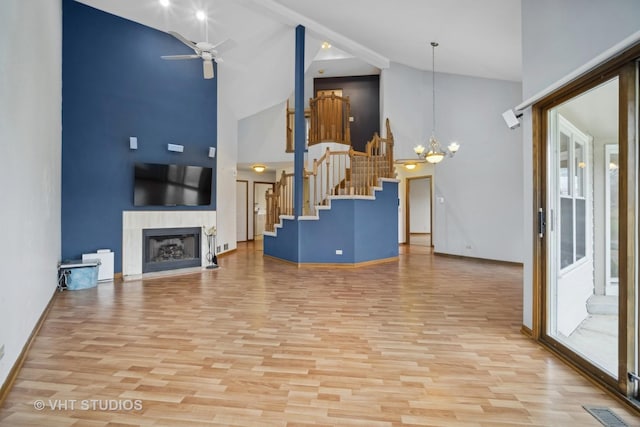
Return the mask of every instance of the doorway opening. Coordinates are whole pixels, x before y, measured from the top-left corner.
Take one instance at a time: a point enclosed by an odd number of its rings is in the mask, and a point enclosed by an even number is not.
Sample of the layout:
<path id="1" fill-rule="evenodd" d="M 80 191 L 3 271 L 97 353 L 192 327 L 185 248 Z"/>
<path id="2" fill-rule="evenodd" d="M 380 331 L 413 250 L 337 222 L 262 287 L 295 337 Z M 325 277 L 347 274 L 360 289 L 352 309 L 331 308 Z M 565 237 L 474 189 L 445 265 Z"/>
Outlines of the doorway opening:
<path id="1" fill-rule="evenodd" d="M 268 190 L 275 190 L 275 183 L 254 181 L 253 186 L 253 213 L 252 211 L 253 219 L 253 240 L 262 240 L 265 229 L 267 209 L 266 194 Z"/>
<path id="2" fill-rule="evenodd" d="M 405 235 L 406 244 L 420 246 L 433 247 L 433 184 L 431 175 L 416 177 L 410 177 L 406 178 Z"/>

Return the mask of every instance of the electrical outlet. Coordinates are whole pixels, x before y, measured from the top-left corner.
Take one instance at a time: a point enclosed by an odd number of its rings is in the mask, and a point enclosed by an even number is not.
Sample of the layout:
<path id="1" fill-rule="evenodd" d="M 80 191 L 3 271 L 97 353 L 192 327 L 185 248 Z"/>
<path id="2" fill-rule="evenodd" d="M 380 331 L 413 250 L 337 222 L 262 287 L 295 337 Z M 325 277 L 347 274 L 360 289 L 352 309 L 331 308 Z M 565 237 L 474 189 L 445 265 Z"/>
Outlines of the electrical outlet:
<path id="1" fill-rule="evenodd" d="M 226 243 L 222 246 L 224 246 L 224 250 L 228 250 L 229 246 L 228 243 Z"/>
<path id="2" fill-rule="evenodd" d="M 467 250 L 471 250 L 472 249 L 472 245 L 468 244 L 467 243 L 466 248 Z"/>
<path id="3" fill-rule="evenodd" d="M 336 255 L 342 255 L 343 253 L 344 252 L 340 249 L 338 249 L 335 251 Z"/>
<path id="4" fill-rule="evenodd" d="M 216 252 L 218 252 L 218 254 L 221 250 L 221 246 L 217 246 L 216 248 Z"/>
<path id="5" fill-rule="evenodd" d="M 5 351 L 5 346 L 4 343 L 1 347 L 0 345 L 0 360 L 4 357 Z"/>

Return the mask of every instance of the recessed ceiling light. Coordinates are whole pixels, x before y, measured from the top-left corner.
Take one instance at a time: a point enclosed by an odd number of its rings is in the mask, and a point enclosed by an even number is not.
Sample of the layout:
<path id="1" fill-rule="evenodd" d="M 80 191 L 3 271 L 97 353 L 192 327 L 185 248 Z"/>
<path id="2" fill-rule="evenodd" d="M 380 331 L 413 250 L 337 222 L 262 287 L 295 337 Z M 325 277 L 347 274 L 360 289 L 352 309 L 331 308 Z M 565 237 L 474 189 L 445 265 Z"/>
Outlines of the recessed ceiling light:
<path id="1" fill-rule="evenodd" d="M 159 0 L 159 3 L 164 7 L 169 7 L 170 5 L 170 0 Z"/>
<path id="2" fill-rule="evenodd" d="M 201 21 L 204 21 L 207 17 L 206 13 L 204 11 L 200 10 L 199 9 L 196 13 L 196 18 Z"/>
<path id="3" fill-rule="evenodd" d="M 324 49 L 328 49 L 331 48 L 331 44 L 329 42 L 325 41 L 326 42 L 323 42 L 321 46 L 323 50 Z"/>

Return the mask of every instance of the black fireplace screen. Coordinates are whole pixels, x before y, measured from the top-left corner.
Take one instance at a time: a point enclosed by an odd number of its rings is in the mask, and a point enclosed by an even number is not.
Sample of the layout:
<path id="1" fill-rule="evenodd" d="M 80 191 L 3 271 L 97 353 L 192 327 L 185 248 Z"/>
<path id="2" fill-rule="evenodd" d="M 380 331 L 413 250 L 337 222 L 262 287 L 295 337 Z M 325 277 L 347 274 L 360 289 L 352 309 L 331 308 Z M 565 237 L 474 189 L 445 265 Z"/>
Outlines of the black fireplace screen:
<path id="1" fill-rule="evenodd" d="M 200 241 L 201 233 L 201 228 L 179 228 L 147 229 L 143 230 L 143 273 L 193 267 L 201 265 Z"/>

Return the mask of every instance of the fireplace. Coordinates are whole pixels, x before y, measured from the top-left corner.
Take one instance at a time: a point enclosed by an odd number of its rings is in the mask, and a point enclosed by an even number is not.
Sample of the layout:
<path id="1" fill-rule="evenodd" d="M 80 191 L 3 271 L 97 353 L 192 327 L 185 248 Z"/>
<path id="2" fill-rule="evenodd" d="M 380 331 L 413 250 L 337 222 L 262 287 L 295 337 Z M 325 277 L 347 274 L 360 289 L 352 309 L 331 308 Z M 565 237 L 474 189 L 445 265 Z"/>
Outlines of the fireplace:
<path id="1" fill-rule="evenodd" d="M 143 248 L 142 271 L 144 273 L 161 271 L 201 266 L 201 227 L 194 227 L 192 228 L 173 228 L 143 229 Z"/>

